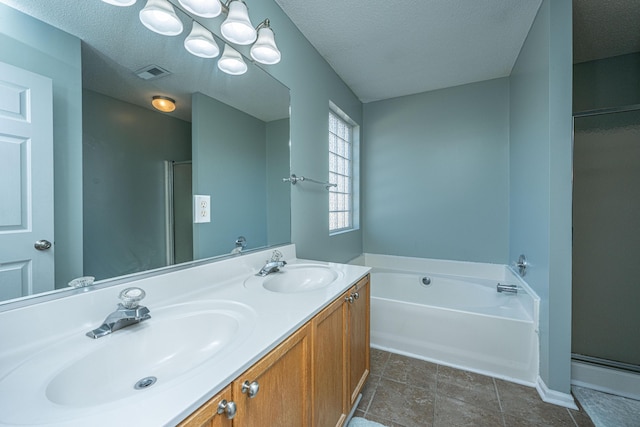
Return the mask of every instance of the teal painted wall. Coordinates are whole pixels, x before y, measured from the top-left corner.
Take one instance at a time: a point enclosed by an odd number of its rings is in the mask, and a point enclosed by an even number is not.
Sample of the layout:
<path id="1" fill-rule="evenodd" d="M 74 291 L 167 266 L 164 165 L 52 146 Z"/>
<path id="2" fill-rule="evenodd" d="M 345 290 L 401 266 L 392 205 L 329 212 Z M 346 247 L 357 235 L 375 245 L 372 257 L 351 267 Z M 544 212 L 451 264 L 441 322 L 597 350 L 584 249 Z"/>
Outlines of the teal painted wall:
<path id="1" fill-rule="evenodd" d="M 575 64 L 573 68 L 573 112 L 580 112 L 598 109 L 640 104 L 640 56 L 640 52 L 603 59 Z"/>
<path id="2" fill-rule="evenodd" d="M 211 222 L 193 224 L 194 236 L 194 258 L 198 259 L 230 253 L 235 246 L 236 239 L 242 235 L 247 239 L 247 249 L 263 247 L 267 242 L 267 222 L 265 213 L 267 209 L 266 160 L 266 123 L 205 95 L 198 93 L 192 95 L 193 169 L 193 192 L 197 195 L 209 195 L 211 199 Z"/>
<path id="3" fill-rule="evenodd" d="M 191 123 L 121 101 L 89 90 L 83 90 L 83 121 L 84 265 L 85 274 L 95 276 L 97 280 L 166 266 L 166 254 L 164 160 L 182 161 L 191 159 Z"/>
<path id="4" fill-rule="evenodd" d="M 276 65 L 263 67 L 291 90 L 291 172 L 321 180 L 328 179 L 328 123 L 329 101 L 333 102 L 358 124 L 362 126 L 362 104 L 306 39 L 274 1 L 251 2 L 250 14 L 254 23 L 268 17 L 276 35 L 276 41 L 282 53 L 282 61 Z M 315 185 L 291 185 L 291 226 L 292 240 L 296 245 L 299 257 L 340 262 L 346 262 L 362 253 L 362 230 L 329 236 L 328 223 L 328 193 L 323 187 Z M 240 50 L 248 56 L 248 48 Z"/>
<path id="5" fill-rule="evenodd" d="M 364 104 L 363 197 L 363 236 L 365 252 L 442 259 L 497 263 L 508 263 L 508 247 L 509 79 L 503 78 L 371 103 Z"/>
<path id="6" fill-rule="evenodd" d="M 510 76 L 510 187 L 509 258 L 512 262 L 525 253 L 531 265 L 524 280 L 541 296 L 540 323 L 540 377 L 550 389 L 564 393 L 570 393 L 571 295 L 571 221 L 572 115 L 571 111 L 572 83 L 572 13 L 570 0 L 552 1 L 544 0 Z"/>
<path id="7" fill-rule="evenodd" d="M 282 181 L 288 174 L 290 167 L 289 133 L 290 119 L 282 119 L 266 123 L 266 157 L 267 161 L 266 166 L 267 208 L 267 244 L 273 245 L 291 242 L 291 229 L 290 225 L 291 217 L 291 192 L 289 186 Z"/>
<path id="8" fill-rule="evenodd" d="M 27 16 L 0 3 L 0 61 L 19 67 L 50 78 L 53 82 L 54 134 L 54 187 L 55 279 L 56 287 L 65 288 L 70 279 L 83 275 L 82 196 L 82 98 L 81 75 L 81 45 L 80 40 L 66 33 Z"/>

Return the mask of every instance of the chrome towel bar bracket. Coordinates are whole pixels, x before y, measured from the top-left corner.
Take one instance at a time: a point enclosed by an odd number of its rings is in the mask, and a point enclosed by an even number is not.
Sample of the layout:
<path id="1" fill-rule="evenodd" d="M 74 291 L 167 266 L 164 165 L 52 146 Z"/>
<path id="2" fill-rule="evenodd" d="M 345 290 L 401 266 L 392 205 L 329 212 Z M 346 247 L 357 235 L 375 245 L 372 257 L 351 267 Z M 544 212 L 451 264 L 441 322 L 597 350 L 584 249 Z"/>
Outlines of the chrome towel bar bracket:
<path id="1" fill-rule="evenodd" d="M 295 185 L 298 181 L 302 182 L 303 181 L 308 181 L 317 184 L 324 185 L 327 190 L 328 190 L 332 187 L 337 187 L 337 184 L 333 183 L 319 181 L 311 178 L 307 178 L 303 176 L 296 176 L 295 174 L 291 174 L 289 178 L 283 178 L 283 182 L 289 182 L 293 185 Z"/>

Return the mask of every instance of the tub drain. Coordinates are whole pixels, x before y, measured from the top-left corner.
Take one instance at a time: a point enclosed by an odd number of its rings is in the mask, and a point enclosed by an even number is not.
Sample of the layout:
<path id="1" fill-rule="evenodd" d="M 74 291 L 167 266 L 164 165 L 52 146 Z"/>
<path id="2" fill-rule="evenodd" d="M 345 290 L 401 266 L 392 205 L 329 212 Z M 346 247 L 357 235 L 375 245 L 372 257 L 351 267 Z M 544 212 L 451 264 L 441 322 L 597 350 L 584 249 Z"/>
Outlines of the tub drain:
<path id="1" fill-rule="evenodd" d="M 146 377 L 140 380 L 134 385 L 134 389 L 139 390 L 145 389 L 151 386 L 156 383 L 157 379 L 156 377 L 152 376 L 148 377 Z"/>
<path id="2" fill-rule="evenodd" d="M 423 276 L 420 280 L 422 284 L 422 285 L 427 286 L 431 284 L 431 278 L 426 276 L 424 278 Z"/>

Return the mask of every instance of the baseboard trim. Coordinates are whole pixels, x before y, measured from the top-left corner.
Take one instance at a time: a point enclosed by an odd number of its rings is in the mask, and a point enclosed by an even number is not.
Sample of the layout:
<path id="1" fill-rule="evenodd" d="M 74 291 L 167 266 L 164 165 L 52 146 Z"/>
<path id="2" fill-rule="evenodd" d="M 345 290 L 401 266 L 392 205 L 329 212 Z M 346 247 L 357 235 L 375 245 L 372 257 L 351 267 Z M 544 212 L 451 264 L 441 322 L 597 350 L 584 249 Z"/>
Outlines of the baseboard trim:
<path id="1" fill-rule="evenodd" d="M 640 400 L 640 374 L 614 369 L 575 360 L 571 362 L 571 384 L 574 385 L 608 393 L 633 399 Z"/>
<path id="2" fill-rule="evenodd" d="M 578 408 L 574 400 L 573 396 L 569 393 L 564 393 L 549 389 L 539 375 L 536 382 L 536 388 L 542 400 L 545 402 L 565 407 L 571 409 L 577 410 Z"/>

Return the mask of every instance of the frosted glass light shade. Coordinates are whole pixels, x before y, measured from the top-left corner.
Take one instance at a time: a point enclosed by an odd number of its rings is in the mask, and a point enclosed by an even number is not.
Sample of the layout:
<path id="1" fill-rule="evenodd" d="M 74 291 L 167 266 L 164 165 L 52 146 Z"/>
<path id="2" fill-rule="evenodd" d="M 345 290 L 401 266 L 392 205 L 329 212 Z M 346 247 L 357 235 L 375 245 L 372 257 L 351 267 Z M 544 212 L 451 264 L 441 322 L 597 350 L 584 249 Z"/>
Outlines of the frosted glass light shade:
<path id="1" fill-rule="evenodd" d="M 247 70 L 247 66 L 243 59 L 241 54 L 234 49 L 228 45 L 225 45 L 222 57 L 220 59 L 218 62 L 218 68 L 222 71 L 228 74 L 233 75 L 239 75 L 244 74 Z"/>
<path id="2" fill-rule="evenodd" d="M 176 108 L 175 101 L 171 98 L 163 96 L 153 96 L 152 103 L 153 107 L 162 112 L 173 112 Z"/>
<path id="3" fill-rule="evenodd" d="M 212 35 L 208 30 L 194 20 L 192 29 L 189 35 L 184 41 L 184 45 L 187 51 L 196 56 L 204 58 L 213 58 L 219 55 L 220 50 Z"/>
<path id="4" fill-rule="evenodd" d="M 250 52 L 251 57 L 256 61 L 265 64 L 270 65 L 278 63 L 281 59 L 281 54 L 276 45 L 273 31 L 268 27 L 263 27 L 258 30 L 258 37 L 256 43 L 251 47 Z"/>
<path id="5" fill-rule="evenodd" d="M 116 6 L 130 6 L 134 4 L 135 4 L 136 0 L 102 0 L 103 2 Z"/>
<path id="6" fill-rule="evenodd" d="M 139 18 L 143 25 L 154 32 L 164 35 L 173 36 L 180 34 L 183 30 L 183 24 L 176 14 L 171 4 L 166 0 L 148 0 L 145 7 L 139 12 Z"/>
<path id="7" fill-rule="evenodd" d="M 250 21 L 246 4 L 239 0 L 233 0 L 229 5 L 229 11 L 227 19 L 221 24 L 221 34 L 229 41 L 241 45 L 247 45 L 253 43 L 256 39 L 257 33 Z"/>
<path id="8" fill-rule="evenodd" d="M 188 11 L 194 14 L 202 17 L 209 18 L 217 17 L 221 13 L 222 9 L 221 4 L 219 0 L 179 0 L 179 3 Z"/>

